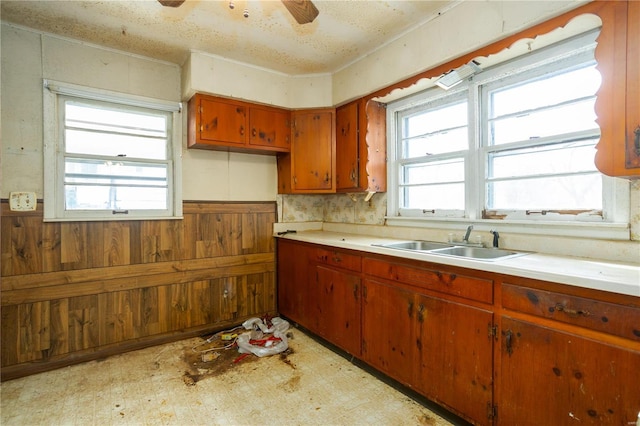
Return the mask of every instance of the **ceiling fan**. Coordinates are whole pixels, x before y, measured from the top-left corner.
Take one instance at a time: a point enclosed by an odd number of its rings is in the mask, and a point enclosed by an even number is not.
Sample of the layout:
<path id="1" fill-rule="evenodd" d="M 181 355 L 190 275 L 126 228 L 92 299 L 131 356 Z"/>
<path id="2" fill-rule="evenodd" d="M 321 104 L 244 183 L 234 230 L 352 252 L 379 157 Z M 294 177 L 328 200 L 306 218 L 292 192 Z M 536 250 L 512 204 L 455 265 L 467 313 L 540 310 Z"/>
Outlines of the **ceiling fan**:
<path id="1" fill-rule="evenodd" d="M 281 0 L 281 1 L 290 13 L 299 24 L 311 23 L 318 16 L 319 12 L 318 10 L 311 0 Z M 158 0 L 158 2 L 164 6 L 171 7 L 178 7 L 183 4 L 185 0 Z"/>

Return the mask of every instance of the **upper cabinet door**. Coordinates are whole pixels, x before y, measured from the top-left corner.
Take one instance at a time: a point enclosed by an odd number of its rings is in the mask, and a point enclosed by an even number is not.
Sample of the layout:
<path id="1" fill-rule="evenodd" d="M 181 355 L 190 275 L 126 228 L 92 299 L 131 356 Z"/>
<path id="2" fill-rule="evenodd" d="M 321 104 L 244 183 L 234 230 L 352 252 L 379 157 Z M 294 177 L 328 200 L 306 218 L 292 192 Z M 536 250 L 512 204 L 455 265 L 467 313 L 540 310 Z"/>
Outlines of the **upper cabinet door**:
<path id="1" fill-rule="evenodd" d="M 290 113 L 285 110 L 278 110 L 269 108 L 251 107 L 249 113 L 250 132 L 249 145 L 261 148 L 266 148 L 288 152 L 290 149 L 290 137 L 291 133 L 290 120 Z"/>
<path id="2" fill-rule="evenodd" d="M 635 169 L 640 178 L 640 2 L 636 1 L 630 1 L 627 5 L 628 9 L 627 30 L 627 103 L 626 107 L 627 111 L 627 126 L 626 131 L 627 137 L 626 156 L 626 160 L 625 164 L 627 169 Z"/>
<path id="3" fill-rule="evenodd" d="M 358 102 L 352 102 L 336 109 L 336 183 L 338 191 L 351 190 L 355 190 L 359 188 L 359 137 L 358 120 L 359 106 Z"/>
<path id="4" fill-rule="evenodd" d="M 595 164 L 602 173 L 611 176 L 623 177 L 636 179 L 640 178 L 640 24 L 640 2 L 632 1 L 624 2 L 604 2 L 597 12 L 602 20 L 602 25 L 596 48 L 595 55 L 602 78 L 602 83 L 597 96 L 595 107 L 602 136 L 597 146 Z"/>
<path id="5" fill-rule="evenodd" d="M 386 192 L 386 105 L 363 98 L 340 107 L 336 111 L 336 176 L 337 192 Z"/>
<path id="6" fill-rule="evenodd" d="M 259 105 L 242 101 L 197 93 L 191 99 L 188 104 L 188 148 L 219 150 L 263 154 L 276 154 L 280 152 L 290 152 L 290 111 L 274 107 Z"/>
<path id="7" fill-rule="evenodd" d="M 297 111 L 293 113 L 293 144 L 291 150 L 292 192 L 313 193 L 328 193 L 335 192 L 335 175 L 334 171 L 335 159 L 335 109 L 316 109 L 312 110 Z"/>
<path id="8" fill-rule="evenodd" d="M 200 102 L 200 138 L 204 141 L 220 142 L 244 145 L 246 140 L 246 106 L 212 100 L 203 98 Z"/>

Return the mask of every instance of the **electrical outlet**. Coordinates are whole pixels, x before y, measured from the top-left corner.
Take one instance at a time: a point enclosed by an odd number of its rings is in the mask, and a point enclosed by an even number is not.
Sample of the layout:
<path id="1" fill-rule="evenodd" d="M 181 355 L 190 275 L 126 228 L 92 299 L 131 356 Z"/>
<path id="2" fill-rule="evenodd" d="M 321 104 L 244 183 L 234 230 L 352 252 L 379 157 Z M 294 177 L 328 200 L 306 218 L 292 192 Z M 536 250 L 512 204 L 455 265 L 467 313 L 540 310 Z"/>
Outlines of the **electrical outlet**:
<path id="1" fill-rule="evenodd" d="M 9 197 L 10 211 L 32 211 L 36 210 L 37 204 L 36 196 L 34 192 L 11 192 Z"/>

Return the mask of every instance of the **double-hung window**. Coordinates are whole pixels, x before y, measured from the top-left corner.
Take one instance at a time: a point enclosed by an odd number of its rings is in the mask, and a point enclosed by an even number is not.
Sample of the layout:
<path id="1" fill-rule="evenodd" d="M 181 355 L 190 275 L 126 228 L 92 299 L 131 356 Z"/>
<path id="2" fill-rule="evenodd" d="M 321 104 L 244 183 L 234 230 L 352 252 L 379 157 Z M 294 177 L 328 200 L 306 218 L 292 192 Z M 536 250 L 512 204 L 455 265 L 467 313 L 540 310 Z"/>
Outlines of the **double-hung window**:
<path id="1" fill-rule="evenodd" d="M 180 159 L 179 114 L 180 104 L 105 92 L 53 82 L 45 82 L 45 220 L 98 220 L 172 218 L 181 216 L 181 206 L 179 182 Z"/>
<path id="2" fill-rule="evenodd" d="M 422 215 L 463 217 L 465 212 L 465 167 L 469 153 L 468 137 L 469 129 L 468 110 L 469 104 L 465 91 L 442 96 L 435 96 L 425 103 L 398 113 L 398 151 L 400 155 L 397 162 L 399 180 L 398 184 L 399 210 L 400 215 Z"/>
<path id="3" fill-rule="evenodd" d="M 621 180 L 605 177 L 595 167 L 594 158 L 600 133 L 594 106 L 601 79 L 594 57 L 596 32 L 594 31 L 483 71 L 448 91 L 436 87 L 389 104 L 390 144 L 388 218 L 423 218 L 427 220 L 516 221 L 522 224 L 544 221 L 557 223 L 580 222 L 628 222 L 628 187 Z"/>
<path id="4" fill-rule="evenodd" d="M 481 86 L 485 117 L 481 119 L 483 142 L 481 156 L 485 166 L 485 217 L 510 215 L 514 217 L 565 215 L 569 217 L 577 215 L 602 217 L 603 201 L 603 178 L 594 163 L 595 146 L 600 134 L 594 109 L 596 93 L 600 85 L 600 75 L 593 60 L 582 61 L 572 58 Z"/>

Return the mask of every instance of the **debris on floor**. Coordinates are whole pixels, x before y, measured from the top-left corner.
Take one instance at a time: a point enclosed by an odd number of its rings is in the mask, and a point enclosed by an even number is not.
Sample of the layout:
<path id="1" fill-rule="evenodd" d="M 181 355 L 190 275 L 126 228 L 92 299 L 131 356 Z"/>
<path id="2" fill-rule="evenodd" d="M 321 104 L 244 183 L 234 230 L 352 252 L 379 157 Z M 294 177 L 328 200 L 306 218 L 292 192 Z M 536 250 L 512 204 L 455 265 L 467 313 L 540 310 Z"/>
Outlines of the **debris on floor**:
<path id="1" fill-rule="evenodd" d="M 200 343 L 190 348 L 186 348 L 183 358 L 188 367 L 183 376 L 183 380 L 186 385 L 192 386 L 204 378 L 221 375 L 240 364 L 257 361 L 262 357 L 279 354 L 281 360 L 295 370 L 295 366 L 287 357 L 294 352 L 289 348 L 288 340 L 293 338 L 293 334 L 289 329 L 289 322 L 278 317 L 252 318 L 244 322 L 241 326 L 228 330 L 220 331 L 205 339 Z"/>

